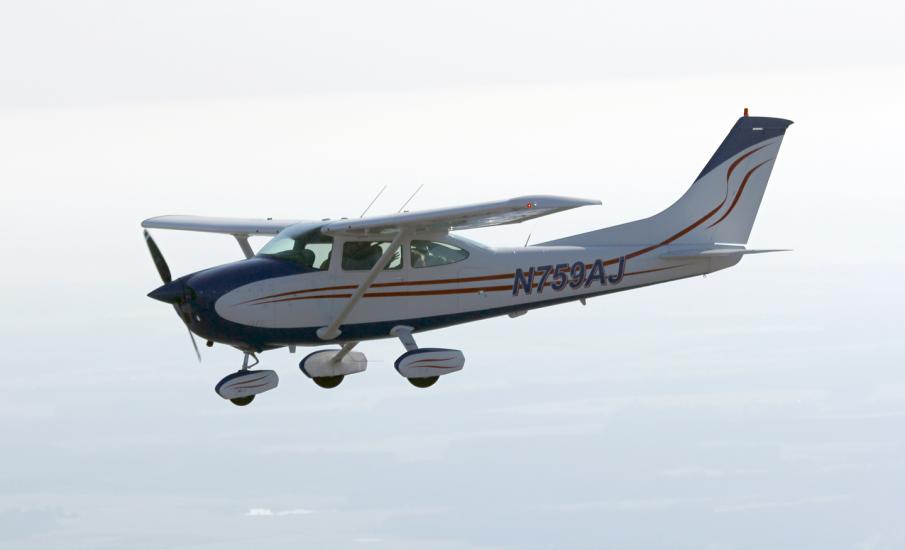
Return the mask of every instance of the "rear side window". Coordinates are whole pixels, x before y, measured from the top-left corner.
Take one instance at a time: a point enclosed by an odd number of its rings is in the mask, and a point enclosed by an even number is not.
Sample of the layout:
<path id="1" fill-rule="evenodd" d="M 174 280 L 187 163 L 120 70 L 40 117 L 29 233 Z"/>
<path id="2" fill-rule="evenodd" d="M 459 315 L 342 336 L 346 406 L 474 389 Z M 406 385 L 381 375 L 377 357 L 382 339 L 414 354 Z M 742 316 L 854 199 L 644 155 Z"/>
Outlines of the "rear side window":
<path id="1" fill-rule="evenodd" d="M 451 244 L 432 241 L 420 240 L 413 240 L 410 247 L 411 253 L 411 264 L 413 268 L 420 268 L 440 266 L 454 263 L 465 260 L 470 255 L 467 251 Z"/>
<path id="2" fill-rule="evenodd" d="M 371 270 L 390 245 L 390 241 L 354 241 L 352 242 L 345 242 L 343 246 L 342 263 L 343 270 Z M 401 249 L 397 249 L 389 263 L 384 269 L 390 270 L 401 269 L 402 265 L 401 258 Z"/>

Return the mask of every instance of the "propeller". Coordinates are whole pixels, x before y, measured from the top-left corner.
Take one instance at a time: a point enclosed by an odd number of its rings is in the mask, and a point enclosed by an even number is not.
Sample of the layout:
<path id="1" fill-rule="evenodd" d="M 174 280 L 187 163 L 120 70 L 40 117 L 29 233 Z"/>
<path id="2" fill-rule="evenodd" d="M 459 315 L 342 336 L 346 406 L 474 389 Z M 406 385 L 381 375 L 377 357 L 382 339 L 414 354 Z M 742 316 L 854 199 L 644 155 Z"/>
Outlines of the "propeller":
<path id="1" fill-rule="evenodd" d="M 194 335 L 188 327 L 186 324 L 186 326 L 191 342 L 197 358 L 199 363 L 203 361 Z"/>
<path id="2" fill-rule="evenodd" d="M 171 273 L 167 264 L 159 248 L 147 230 L 143 231 L 145 240 L 156 268 L 160 276 L 164 283 L 170 283 L 172 279 Z"/>
<path id="3" fill-rule="evenodd" d="M 144 230 L 144 237 L 153 261 L 158 272 L 165 285 L 149 293 L 150 297 L 172 304 L 177 313 L 186 325 L 194 351 L 199 362 L 202 360 L 201 356 L 197 343 L 180 306 L 184 303 L 186 298 L 185 291 L 185 285 L 180 280 L 177 285 L 173 283 L 171 272 L 165 259 L 156 243 L 147 230 Z"/>

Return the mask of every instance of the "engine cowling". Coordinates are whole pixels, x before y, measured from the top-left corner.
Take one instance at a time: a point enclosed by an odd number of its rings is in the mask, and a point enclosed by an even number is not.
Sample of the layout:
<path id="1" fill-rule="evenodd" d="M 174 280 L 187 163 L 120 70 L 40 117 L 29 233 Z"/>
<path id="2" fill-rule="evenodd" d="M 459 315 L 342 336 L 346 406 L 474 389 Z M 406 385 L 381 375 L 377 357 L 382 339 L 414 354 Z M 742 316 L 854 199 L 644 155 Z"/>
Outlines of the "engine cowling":
<path id="1" fill-rule="evenodd" d="M 410 379 L 425 378 L 433 378 L 462 370 L 465 361 L 464 354 L 459 350 L 440 348 L 421 348 L 406 352 L 395 361 L 395 368 L 402 376 Z"/>

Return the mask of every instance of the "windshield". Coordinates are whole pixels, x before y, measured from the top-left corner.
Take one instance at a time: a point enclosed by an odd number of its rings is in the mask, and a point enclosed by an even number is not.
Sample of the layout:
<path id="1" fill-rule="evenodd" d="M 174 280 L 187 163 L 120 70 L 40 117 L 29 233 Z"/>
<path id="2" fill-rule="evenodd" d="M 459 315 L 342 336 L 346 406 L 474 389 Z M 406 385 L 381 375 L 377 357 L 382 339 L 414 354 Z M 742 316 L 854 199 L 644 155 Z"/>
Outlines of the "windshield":
<path id="1" fill-rule="evenodd" d="M 258 252 L 256 256 L 276 258 L 291 261 L 315 270 L 326 270 L 329 266 L 333 242 L 333 238 L 322 234 L 318 228 L 296 236 L 290 236 L 278 235 L 271 240 Z"/>

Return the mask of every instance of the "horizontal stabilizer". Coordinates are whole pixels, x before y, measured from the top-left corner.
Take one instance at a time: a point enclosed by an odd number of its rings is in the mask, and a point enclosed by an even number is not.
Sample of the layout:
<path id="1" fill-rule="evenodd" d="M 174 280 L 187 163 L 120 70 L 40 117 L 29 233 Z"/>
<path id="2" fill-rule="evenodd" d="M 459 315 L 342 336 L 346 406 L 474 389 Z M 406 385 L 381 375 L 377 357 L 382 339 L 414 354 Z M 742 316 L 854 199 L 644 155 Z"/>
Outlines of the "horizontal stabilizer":
<path id="1" fill-rule="evenodd" d="M 741 255 L 789 251 L 791 249 L 747 249 L 743 247 L 722 247 L 718 246 L 714 247 L 695 249 L 681 249 L 669 251 L 660 255 L 660 258 L 671 260 L 690 260 Z"/>

